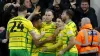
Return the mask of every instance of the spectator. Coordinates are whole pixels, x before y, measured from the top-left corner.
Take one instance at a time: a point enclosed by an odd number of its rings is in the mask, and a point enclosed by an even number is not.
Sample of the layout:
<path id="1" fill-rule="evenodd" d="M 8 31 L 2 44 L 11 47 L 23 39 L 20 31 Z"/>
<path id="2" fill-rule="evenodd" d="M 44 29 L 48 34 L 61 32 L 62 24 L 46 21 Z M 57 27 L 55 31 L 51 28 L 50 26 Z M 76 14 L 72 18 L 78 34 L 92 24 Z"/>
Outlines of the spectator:
<path id="1" fill-rule="evenodd" d="M 35 6 L 38 4 L 39 0 L 31 0 L 32 5 Z"/>
<path id="2" fill-rule="evenodd" d="M 19 0 L 6 0 L 6 3 L 15 3 L 19 2 Z"/>
<path id="3" fill-rule="evenodd" d="M 31 10 L 31 14 L 37 5 L 39 0 L 30 0 L 32 8 L 29 8 L 28 11 Z"/>
<path id="4" fill-rule="evenodd" d="M 60 6 L 62 10 L 69 9 L 71 5 L 69 0 L 61 0 L 60 5 Z"/>
<path id="5" fill-rule="evenodd" d="M 76 7 L 76 0 L 70 0 L 70 3 L 72 8 Z"/>
<path id="6" fill-rule="evenodd" d="M 88 2 L 90 6 L 90 0 L 76 0 L 76 7 L 80 7 L 82 1 L 88 1 Z"/>
<path id="7" fill-rule="evenodd" d="M 5 2 L 5 0 L 0 0 L 0 14 L 2 12 Z"/>
<path id="8" fill-rule="evenodd" d="M 89 5 L 88 1 L 82 1 L 81 3 L 81 7 L 76 9 L 75 18 L 74 18 L 77 25 L 80 23 L 81 19 L 81 18 L 86 17 L 88 17 L 91 21 L 92 26 L 93 24 L 93 28 L 98 27 L 97 17 L 95 13 L 95 10 L 89 6 Z M 76 21 L 76 19 L 77 19 L 77 20 Z"/>
<path id="9" fill-rule="evenodd" d="M 15 4 L 7 3 L 4 7 L 4 12 L 2 16 L 2 27 L 3 25 L 6 29 L 7 25 L 7 24 L 9 20 L 10 19 L 15 16 L 17 16 L 17 10 L 20 5 L 19 4 Z"/>
<path id="10" fill-rule="evenodd" d="M 53 6 L 49 9 L 52 9 L 54 12 L 54 17 L 56 17 L 52 20 L 55 21 L 56 21 L 57 18 L 60 18 L 60 16 L 63 10 L 69 9 L 71 5 L 69 0 L 54 0 L 53 2 Z"/>
<path id="11" fill-rule="evenodd" d="M 81 4 L 82 0 L 76 0 L 76 5 L 78 8 Z"/>
<path id="12" fill-rule="evenodd" d="M 41 7 L 37 5 L 39 4 L 37 4 L 39 0 L 25 0 L 24 2 L 24 6 L 25 5 L 27 9 L 27 14 L 28 12 L 27 16 L 28 16 L 34 11 L 35 7 L 39 7 L 39 8 Z"/>
<path id="13" fill-rule="evenodd" d="M 56 4 L 60 4 L 61 0 L 54 0 L 53 2 L 53 6 L 58 5 Z"/>
<path id="14" fill-rule="evenodd" d="M 5 2 L 5 0 L 0 0 L 0 27 L 2 24 L 1 25 L 2 19 L 1 20 L 2 17 L 3 9 Z"/>
<path id="15" fill-rule="evenodd" d="M 39 0 L 38 4 L 40 7 L 41 15 L 44 15 L 45 14 L 45 10 L 48 8 L 52 8 L 51 7 L 53 4 L 53 0 Z"/>
<path id="16" fill-rule="evenodd" d="M 0 56 L 9 56 L 8 44 L 6 43 L 2 43 L 2 39 L 5 39 L 6 37 L 6 31 L 4 27 L 0 27 Z M 6 53 L 6 54 L 5 55 L 5 53 Z"/>
<path id="17" fill-rule="evenodd" d="M 59 4 L 57 4 L 52 7 L 51 8 L 54 12 L 54 17 L 53 21 L 57 21 L 56 20 L 58 17 L 59 19 L 62 12 L 61 8 Z"/>
<path id="18" fill-rule="evenodd" d="M 33 9 L 31 5 L 31 1 L 29 0 L 25 0 L 24 3 L 25 7 L 26 5 L 27 11 L 28 13 L 32 13 L 33 11 Z M 31 9 L 31 10 L 30 11 L 30 9 Z"/>
<path id="19" fill-rule="evenodd" d="M 2 56 L 2 49 L 1 51 L 2 47 L 2 36 L 3 28 L 0 27 L 0 56 Z"/>

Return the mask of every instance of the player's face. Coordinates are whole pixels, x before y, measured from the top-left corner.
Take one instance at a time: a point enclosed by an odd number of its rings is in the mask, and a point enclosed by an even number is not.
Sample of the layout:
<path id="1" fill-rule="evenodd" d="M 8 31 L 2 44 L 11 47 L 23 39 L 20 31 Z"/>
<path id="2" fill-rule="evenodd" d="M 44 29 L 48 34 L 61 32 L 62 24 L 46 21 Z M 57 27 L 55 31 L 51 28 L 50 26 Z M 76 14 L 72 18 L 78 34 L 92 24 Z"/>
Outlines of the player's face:
<path id="1" fill-rule="evenodd" d="M 46 17 L 45 21 L 47 22 L 51 22 L 53 18 L 53 13 L 51 11 L 47 11 L 46 13 L 45 11 L 45 19 Z"/>
<path id="2" fill-rule="evenodd" d="M 42 20 L 40 18 L 37 23 L 38 24 L 38 28 L 41 28 L 42 24 Z"/>
<path id="3" fill-rule="evenodd" d="M 45 14 L 42 18 L 42 21 L 45 22 L 46 16 L 45 18 Z"/>
<path id="4" fill-rule="evenodd" d="M 63 22 L 65 22 L 68 18 L 69 20 L 69 15 L 65 13 L 67 12 L 64 11 L 61 16 Z"/>
<path id="5" fill-rule="evenodd" d="M 62 20 L 65 21 L 66 21 L 66 12 L 63 12 L 61 16 Z"/>
<path id="6" fill-rule="evenodd" d="M 63 24 L 63 23 L 61 19 L 57 18 L 56 21 L 56 25 L 57 27 L 61 27 Z"/>

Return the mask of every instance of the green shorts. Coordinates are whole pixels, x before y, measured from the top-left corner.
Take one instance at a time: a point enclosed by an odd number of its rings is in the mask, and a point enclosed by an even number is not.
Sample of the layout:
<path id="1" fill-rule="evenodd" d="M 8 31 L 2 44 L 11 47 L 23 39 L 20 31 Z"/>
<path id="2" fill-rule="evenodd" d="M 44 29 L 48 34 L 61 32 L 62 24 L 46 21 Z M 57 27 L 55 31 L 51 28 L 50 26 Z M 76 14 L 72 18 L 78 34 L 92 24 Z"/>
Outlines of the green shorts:
<path id="1" fill-rule="evenodd" d="M 39 56 L 56 56 L 56 53 L 47 53 L 39 52 Z"/>
<path id="2" fill-rule="evenodd" d="M 78 53 L 66 52 L 65 52 L 63 56 L 78 56 Z"/>
<path id="3" fill-rule="evenodd" d="M 10 49 L 10 56 L 30 56 L 28 50 L 23 50 L 25 49 L 21 50 L 23 49 Z"/>

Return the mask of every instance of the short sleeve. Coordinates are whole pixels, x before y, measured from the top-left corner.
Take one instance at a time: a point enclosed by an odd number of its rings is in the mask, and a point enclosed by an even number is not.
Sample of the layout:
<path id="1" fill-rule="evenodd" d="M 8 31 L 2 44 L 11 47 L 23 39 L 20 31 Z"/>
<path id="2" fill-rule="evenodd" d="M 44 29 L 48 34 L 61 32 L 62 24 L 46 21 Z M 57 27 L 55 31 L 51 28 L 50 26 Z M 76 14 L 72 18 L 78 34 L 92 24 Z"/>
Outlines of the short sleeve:
<path id="1" fill-rule="evenodd" d="M 27 20 L 28 21 L 24 22 L 25 26 L 28 30 L 30 32 L 34 29 L 32 24 L 31 21 Z"/>

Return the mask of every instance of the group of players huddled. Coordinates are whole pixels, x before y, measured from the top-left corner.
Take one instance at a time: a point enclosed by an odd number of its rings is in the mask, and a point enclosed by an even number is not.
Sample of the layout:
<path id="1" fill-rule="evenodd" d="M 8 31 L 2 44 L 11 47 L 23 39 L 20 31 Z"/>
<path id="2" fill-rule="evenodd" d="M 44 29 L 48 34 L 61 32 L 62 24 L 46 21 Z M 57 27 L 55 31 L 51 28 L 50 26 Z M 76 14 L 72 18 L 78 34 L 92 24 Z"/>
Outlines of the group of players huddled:
<path id="1" fill-rule="evenodd" d="M 61 18 L 57 18 L 55 23 L 54 21 L 53 23 L 52 19 L 54 18 L 53 11 L 49 9 L 48 8 L 45 12 L 45 14 L 42 19 L 39 14 L 38 10 L 36 7 L 35 9 L 31 15 L 26 19 L 25 17 L 27 13 L 27 8 L 24 6 L 20 6 L 18 10 L 18 16 L 11 19 L 9 21 L 7 25 L 6 39 L 3 40 L 3 42 L 7 42 L 9 39 L 9 46 L 10 52 L 10 56 L 78 56 L 78 51 L 75 44 L 75 38 L 77 34 L 77 28 L 75 24 L 71 19 L 73 15 L 73 11 L 69 9 L 68 10 L 64 10 L 62 13 Z"/>

